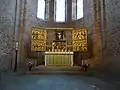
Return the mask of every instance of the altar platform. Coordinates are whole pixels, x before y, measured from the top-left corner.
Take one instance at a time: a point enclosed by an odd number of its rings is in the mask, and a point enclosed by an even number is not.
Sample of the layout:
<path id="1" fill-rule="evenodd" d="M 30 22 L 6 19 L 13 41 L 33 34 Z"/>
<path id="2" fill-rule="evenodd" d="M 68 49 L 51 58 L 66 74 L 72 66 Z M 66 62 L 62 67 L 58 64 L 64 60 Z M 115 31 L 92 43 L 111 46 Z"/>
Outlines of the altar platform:
<path id="1" fill-rule="evenodd" d="M 73 66 L 73 52 L 45 52 L 45 66 Z"/>
<path id="2" fill-rule="evenodd" d="M 40 65 L 38 66 L 37 66 L 33 68 L 32 69 L 31 71 L 27 71 L 26 74 L 35 75 L 41 75 L 46 74 L 44 75 L 49 75 L 53 74 L 58 75 L 62 74 L 67 75 L 88 75 L 88 73 L 84 72 L 82 67 L 78 66 L 71 66 L 73 67 L 69 66 L 46 66 Z"/>

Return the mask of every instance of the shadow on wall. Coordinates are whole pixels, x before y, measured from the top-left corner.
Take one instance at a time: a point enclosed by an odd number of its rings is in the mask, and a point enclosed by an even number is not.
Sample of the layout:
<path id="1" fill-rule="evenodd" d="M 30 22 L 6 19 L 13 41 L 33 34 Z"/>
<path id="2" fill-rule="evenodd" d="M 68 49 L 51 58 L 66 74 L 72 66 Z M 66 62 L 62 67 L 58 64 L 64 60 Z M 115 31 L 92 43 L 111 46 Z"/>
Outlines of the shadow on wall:
<path id="1" fill-rule="evenodd" d="M 93 57 L 93 41 L 91 37 L 92 37 L 92 35 L 88 35 L 88 57 L 89 59 Z"/>

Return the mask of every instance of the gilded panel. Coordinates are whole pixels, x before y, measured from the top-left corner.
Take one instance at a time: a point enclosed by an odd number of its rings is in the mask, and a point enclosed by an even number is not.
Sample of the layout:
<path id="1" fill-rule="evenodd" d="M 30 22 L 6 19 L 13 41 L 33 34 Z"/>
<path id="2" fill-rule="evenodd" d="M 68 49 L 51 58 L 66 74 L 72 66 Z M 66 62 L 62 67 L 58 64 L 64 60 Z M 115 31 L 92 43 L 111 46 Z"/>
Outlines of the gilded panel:
<path id="1" fill-rule="evenodd" d="M 34 51 L 45 51 L 46 49 L 46 30 L 42 28 L 32 28 L 32 32 L 31 41 L 31 50 Z"/>
<path id="2" fill-rule="evenodd" d="M 73 50 L 74 52 L 81 51 L 87 51 L 87 39 L 88 35 L 87 30 L 86 28 L 81 28 L 83 29 L 73 30 L 73 36 L 72 34 L 73 42 Z"/>

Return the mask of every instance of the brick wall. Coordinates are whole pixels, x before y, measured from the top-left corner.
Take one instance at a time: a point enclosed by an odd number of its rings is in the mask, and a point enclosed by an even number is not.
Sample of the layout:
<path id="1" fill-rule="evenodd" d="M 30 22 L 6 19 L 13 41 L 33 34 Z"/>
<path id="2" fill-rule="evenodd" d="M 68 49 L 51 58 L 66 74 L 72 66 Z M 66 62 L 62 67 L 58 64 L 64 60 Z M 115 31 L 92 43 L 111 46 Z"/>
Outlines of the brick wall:
<path id="1" fill-rule="evenodd" d="M 14 31 L 15 33 L 14 29 L 14 25 L 15 13 L 15 6 L 16 0 L 0 0 L 0 69 L 5 70 L 10 68 L 11 66 L 12 59 L 14 58 L 13 52 L 14 50 L 14 45 L 13 41 Z"/>
<path id="2" fill-rule="evenodd" d="M 109 65 L 110 69 L 112 69 L 114 71 L 120 71 L 120 64 L 119 66 L 120 62 L 120 37 L 119 39 L 120 33 L 120 11 L 119 13 L 120 7 L 120 1 L 118 0 L 106 0 L 106 9 L 107 25 L 107 65 Z"/>

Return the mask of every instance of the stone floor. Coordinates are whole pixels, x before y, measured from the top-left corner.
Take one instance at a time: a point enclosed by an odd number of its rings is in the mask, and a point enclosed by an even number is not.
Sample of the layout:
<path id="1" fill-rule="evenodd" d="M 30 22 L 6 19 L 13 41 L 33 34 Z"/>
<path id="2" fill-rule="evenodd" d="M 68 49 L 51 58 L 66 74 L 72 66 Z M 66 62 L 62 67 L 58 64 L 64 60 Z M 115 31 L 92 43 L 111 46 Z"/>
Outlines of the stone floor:
<path id="1" fill-rule="evenodd" d="M 0 90 L 120 90 L 120 88 L 117 88 L 115 84 L 114 86 L 113 83 L 107 82 L 104 81 L 97 78 L 93 77 L 78 75 L 51 75 L 53 74 L 49 75 L 25 75 L 17 74 L 9 72 L 2 74 L 2 78 L 0 82 Z"/>

